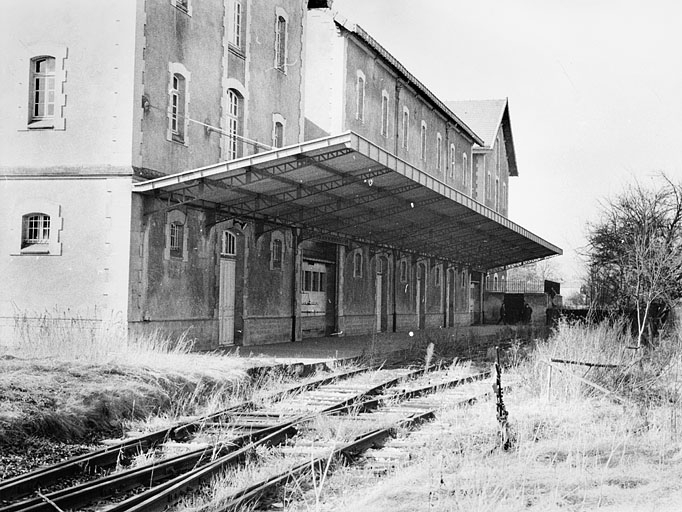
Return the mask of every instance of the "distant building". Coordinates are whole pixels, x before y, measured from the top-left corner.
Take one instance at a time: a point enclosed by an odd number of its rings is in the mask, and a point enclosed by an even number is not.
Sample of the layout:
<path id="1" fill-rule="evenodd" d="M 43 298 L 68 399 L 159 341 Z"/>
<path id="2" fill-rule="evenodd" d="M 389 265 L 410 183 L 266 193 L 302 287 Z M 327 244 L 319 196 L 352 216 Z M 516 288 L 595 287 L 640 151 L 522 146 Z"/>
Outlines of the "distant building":
<path id="1" fill-rule="evenodd" d="M 8 277 L 0 295 L 0 329 L 11 332 L 17 315 L 36 320 L 43 316 L 96 322 L 113 318 L 133 332 L 187 333 L 207 346 L 280 342 L 339 332 L 362 333 L 467 324 L 482 320 L 482 281 L 488 270 L 561 253 L 559 249 L 507 220 L 507 176 L 517 174 L 507 104 L 494 103 L 501 116 L 493 139 L 456 107 L 443 103 L 363 30 L 333 14 L 326 3 L 297 0 L 153 0 L 107 4 L 68 1 L 18 4 L 4 14 L 11 18 L 0 65 L 6 72 L 7 90 L 0 98 L 1 111 L 9 113 L 0 124 L 0 214 L 7 228 L 0 233 L 0 271 Z"/>

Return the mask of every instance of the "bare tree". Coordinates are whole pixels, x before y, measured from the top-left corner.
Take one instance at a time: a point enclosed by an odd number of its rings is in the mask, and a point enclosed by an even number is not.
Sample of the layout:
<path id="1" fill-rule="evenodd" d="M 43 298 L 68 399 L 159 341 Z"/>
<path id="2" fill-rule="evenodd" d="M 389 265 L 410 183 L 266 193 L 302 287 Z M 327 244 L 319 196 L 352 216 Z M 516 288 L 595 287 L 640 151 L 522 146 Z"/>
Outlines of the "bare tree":
<path id="1" fill-rule="evenodd" d="M 645 330 L 650 324 L 652 306 L 667 308 L 682 296 L 682 183 L 674 183 L 663 174 L 659 180 L 660 185 L 654 188 L 646 188 L 637 183 L 629 187 L 621 194 L 604 205 L 601 221 L 589 226 L 589 259 L 591 296 L 600 307 L 610 306 L 622 310 L 636 311 L 637 331 L 637 347 L 641 346 Z"/>

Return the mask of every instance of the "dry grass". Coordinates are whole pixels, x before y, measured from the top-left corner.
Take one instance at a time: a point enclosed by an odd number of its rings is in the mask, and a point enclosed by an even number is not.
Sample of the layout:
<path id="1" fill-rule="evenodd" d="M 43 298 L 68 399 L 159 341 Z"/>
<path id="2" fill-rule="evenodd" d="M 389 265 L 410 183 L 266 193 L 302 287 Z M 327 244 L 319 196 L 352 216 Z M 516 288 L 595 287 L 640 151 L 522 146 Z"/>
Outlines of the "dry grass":
<path id="1" fill-rule="evenodd" d="M 189 353 L 194 343 L 185 336 L 175 339 L 156 334 L 144 337 L 126 337 L 125 332 L 117 322 L 103 322 L 96 325 L 84 320 L 73 320 L 45 315 L 38 322 L 17 316 L 16 335 L 11 344 L 0 346 L 0 443 L 6 445 L 31 436 L 70 441 L 97 438 L 101 433 L 119 434 L 127 421 L 161 415 L 172 421 L 181 416 L 220 406 L 242 394 L 246 377 L 244 362 L 240 358 L 208 354 Z"/>
<path id="2" fill-rule="evenodd" d="M 488 401 L 473 406 L 442 411 L 437 424 L 425 426 L 409 449 L 408 465 L 381 477 L 360 468 L 341 468 L 327 479 L 322 499 L 308 492 L 289 510 L 308 511 L 352 510 L 356 512 L 386 510 L 393 512 L 431 510 L 443 511 L 592 510 L 631 511 L 678 511 L 682 503 L 682 428 L 678 427 L 679 400 L 680 332 L 663 341 L 655 350 L 634 355 L 626 347 L 630 342 L 618 325 L 589 327 L 561 325 L 548 343 L 540 342 L 532 356 L 513 370 L 524 383 L 505 397 L 514 438 L 513 449 L 506 452 L 500 449 L 494 402 Z M 546 366 L 540 361 L 548 357 L 626 365 L 618 370 L 590 371 L 587 377 L 618 390 L 628 403 L 622 406 L 569 376 L 555 375 L 549 400 L 546 387 Z M 583 377 L 585 368 L 573 370 Z"/>

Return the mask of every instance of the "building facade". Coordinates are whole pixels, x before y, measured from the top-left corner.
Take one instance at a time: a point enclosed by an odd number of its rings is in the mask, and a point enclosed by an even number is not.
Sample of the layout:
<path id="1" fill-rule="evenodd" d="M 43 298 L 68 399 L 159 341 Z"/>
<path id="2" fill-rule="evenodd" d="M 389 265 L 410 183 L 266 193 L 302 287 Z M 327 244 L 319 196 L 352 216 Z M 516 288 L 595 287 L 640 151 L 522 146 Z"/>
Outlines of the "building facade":
<path id="1" fill-rule="evenodd" d="M 335 333 L 365 333 L 467 324 L 482 320 L 483 276 L 492 268 L 561 251 L 506 220 L 506 178 L 515 171 L 507 102 L 494 142 L 481 137 L 463 116 L 437 98 L 367 33 L 332 12 L 326 2 L 295 0 L 137 0 L 108 6 L 69 0 L 14 6 L 7 17 L 2 68 L 7 70 L 8 92 L 0 97 L 1 110 L 12 113 L 0 126 L 1 217 L 7 228 L 0 233 L 0 270 L 10 278 L 0 295 L 0 325 L 7 334 L 20 317 L 36 320 L 47 317 L 98 322 L 112 318 L 133 333 L 187 334 L 207 346 L 280 342 Z M 508 244 L 508 257 L 495 256 Z"/>

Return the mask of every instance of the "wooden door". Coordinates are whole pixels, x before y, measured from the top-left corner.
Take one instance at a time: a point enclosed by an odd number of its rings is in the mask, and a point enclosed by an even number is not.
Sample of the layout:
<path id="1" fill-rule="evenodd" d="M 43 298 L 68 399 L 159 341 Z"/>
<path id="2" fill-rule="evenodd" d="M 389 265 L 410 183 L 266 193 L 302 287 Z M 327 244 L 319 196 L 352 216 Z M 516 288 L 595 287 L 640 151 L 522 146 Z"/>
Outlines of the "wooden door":
<path id="1" fill-rule="evenodd" d="M 222 247 L 220 259 L 219 294 L 219 343 L 222 345 L 234 344 L 235 304 L 236 264 L 236 236 L 232 233 L 228 231 L 224 231 L 222 237 Z"/>

